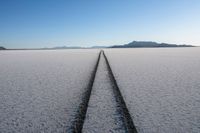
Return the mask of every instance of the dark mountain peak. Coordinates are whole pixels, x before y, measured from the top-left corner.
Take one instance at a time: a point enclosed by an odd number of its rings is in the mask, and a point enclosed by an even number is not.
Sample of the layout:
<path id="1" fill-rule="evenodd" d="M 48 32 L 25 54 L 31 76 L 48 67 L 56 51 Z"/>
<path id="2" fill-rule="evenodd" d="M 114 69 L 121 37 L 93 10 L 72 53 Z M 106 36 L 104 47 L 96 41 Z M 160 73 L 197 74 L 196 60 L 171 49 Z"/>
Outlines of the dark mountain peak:
<path id="1" fill-rule="evenodd" d="M 191 45 L 181 45 L 173 44 L 163 43 L 159 43 L 151 41 L 133 41 L 127 44 L 121 45 L 115 45 L 110 47 L 113 48 L 132 48 L 147 47 L 194 47 Z"/>
<path id="2" fill-rule="evenodd" d="M 6 48 L 5 48 L 1 46 L 0 45 L 0 50 L 6 50 Z"/>

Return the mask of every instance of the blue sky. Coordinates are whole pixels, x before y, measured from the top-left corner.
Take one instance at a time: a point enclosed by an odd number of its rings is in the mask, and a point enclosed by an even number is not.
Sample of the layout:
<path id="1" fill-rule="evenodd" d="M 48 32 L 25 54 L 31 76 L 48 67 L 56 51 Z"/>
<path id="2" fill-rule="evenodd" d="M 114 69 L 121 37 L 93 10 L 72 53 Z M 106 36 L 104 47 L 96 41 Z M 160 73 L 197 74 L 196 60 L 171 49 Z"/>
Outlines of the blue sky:
<path id="1" fill-rule="evenodd" d="M 184 44 L 200 45 L 200 0 L 0 0 L 0 46 L 4 46 L 8 48 L 37 48 L 42 47 L 67 46 L 82 46 L 105 45 L 115 45 L 128 43 L 134 40 L 162 42 Z"/>

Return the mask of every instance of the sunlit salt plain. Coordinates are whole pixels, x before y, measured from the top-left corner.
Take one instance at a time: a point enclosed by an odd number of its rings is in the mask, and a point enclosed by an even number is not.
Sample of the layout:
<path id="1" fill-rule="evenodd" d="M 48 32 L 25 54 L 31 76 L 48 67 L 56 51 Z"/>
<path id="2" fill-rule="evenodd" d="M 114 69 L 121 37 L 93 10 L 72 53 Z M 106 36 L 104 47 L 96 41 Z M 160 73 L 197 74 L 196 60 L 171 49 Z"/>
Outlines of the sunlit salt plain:
<path id="1" fill-rule="evenodd" d="M 84 91 L 87 86 L 98 57 L 99 50 L 91 50 L 83 49 L 81 50 L 48 50 L 0 51 L 0 132 L 63 132 L 67 132 L 74 119 L 74 115 L 77 113 L 78 105 L 82 102 L 81 98 Z M 135 49 L 104 49 L 124 99 L 132 117 L 134 123 L 139 133 L 180 133 L 185 132 L 200 133 L 200 48 L 139 48 Z M 97 95 L 92 95 L 94 105 L 101 107 L 98 102 L 94 102 Z M 98 72 L 99 78 L 105 77 L 104 73 Z M 98 87 L 102 87 L 101 80 L 96 81 Z M 104 98 L 104 92 L 97 90 Z M 100 117 L 93 121 L 101 122 Z M 109 127 L 113 125 L 110 123 L 105 123 Z M 113 102 L 104 100 L 110 105 Z M 105 109 L 102 113 L 108 114 Z M 96 112 L 92 114 L 95 117 Z"/>
<path id="2" fill-rule="evenodd" d="M 46 50 L 8 51 L 0 51 L 0 132 L 66 132 L 72 121 L 77 110 L 78 105 L 81 101 L 81 96 L 88 84 L 91 73 L 95 66 L 99 50 Z"/>
<path id="3" fill-rule="evenodd" d="M 124 98 L 126 103 L 137 129 L 139 133 L 181 133 L 185 132 L 190 133 L 200 133 L 200 48 L 147 48 L 149 49 L 141 48 L 135 49 L 111 49 L 105 50 L 109 61 L 120 89 Z"/>

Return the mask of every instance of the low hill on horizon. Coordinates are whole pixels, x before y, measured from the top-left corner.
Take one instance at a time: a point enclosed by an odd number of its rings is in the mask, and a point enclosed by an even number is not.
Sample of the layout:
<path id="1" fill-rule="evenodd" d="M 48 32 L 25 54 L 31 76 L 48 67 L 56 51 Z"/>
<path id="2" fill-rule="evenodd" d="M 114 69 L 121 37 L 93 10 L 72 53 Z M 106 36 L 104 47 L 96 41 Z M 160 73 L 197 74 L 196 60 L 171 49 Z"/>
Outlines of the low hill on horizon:
<path id="1" fill-rule="evenodd" d="M 127 44 L 121 45 L 105 46 L 101 45 L 103 46 L 96 45 L 88 47 L 74 46 L 58 46 L 50 48 L 19 48 L 11 49 L 13 48 L 6 49 L 5 47 L 1 46 L 0 45 L 0 50 L 43 50 L 60 49 L 91 49 L 108 48 L 149 48 L 166 47 L 195 47 L 197 46 L 183 44 L 181 45 L 176 44 L 160 43 L 155 42 L 151 41 L 135 41 L 131 42 Z"/>
<path id="2" fill-rule="evenodd" d="M 191 45 L 184 45 L 186 44 L 181 45 L 173 44 L 164 43 L 160 43 L 149 41 L 134 41 L 132 42 L 127 44 L 121 45 L 116 45 L 109 47 L 112 48 L 137 48 L 144 47 L 148 48 L 153 47 L 195 47 Z"/>
<path id="3" fill-rule="evenodd" d="M 79 46 L 81 47 L 77 46 L 75 47 L 71 46 L 67 47 L 67 46 L 58 47 L 50 48 L 51 49 L 78 49 L 93 48 L 147 48 L 156 47 L 154 48 L 159 47 L 196 47 L 192 45 L 181 44 L 183 45 L 173 44 L 163 43 L 159 43 L 151 41 L 134 41 L 132 42 L 127 44 L 121 45 L 105 46 L 100 46 L 96 45 L 89 47 L 83 47 Z"/>
<path id="4" fill-rule="evenodd" d="M 7 49 L 2 46 L 0 46 L 0 50 L 5 50 Z"/>

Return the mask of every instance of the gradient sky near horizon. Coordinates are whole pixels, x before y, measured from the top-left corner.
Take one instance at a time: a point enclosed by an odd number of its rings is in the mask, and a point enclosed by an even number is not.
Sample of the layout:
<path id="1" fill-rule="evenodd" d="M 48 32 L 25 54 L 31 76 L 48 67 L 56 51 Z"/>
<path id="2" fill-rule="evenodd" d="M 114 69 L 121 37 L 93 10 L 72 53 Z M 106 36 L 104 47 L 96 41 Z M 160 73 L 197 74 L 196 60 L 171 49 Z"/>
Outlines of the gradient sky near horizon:
<path id="1" fill-rule="evenodd" d="M 0 0 L 0 46 L 3 46 L 7 48 L 37 48 L 61 46 L 88 46 L 99 45 L 103 46 L 125 44 L 134 40 L 141 41 L 151 41 L 182 44 L 200 45 L 200 0 Z"/>

